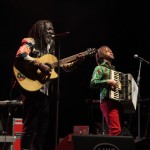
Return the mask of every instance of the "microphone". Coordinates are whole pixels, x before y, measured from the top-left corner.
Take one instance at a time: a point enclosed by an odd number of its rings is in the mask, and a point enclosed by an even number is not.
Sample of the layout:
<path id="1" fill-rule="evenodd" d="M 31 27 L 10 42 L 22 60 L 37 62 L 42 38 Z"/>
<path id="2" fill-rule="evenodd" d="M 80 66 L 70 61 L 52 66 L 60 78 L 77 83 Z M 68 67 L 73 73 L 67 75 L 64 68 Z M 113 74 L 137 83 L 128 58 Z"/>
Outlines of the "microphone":
<path id="1" fill-rule="evenodd" d="M 146 60 L 141 57 L 139 57 L 136 53 L 134 56 L 135 59 L 139 59 L 139 60 L 148 64 L 149 64 L 149 61 Z"/>
<path id="2" fill-rule="evenodd" d="M 62 38 L 67 36 L 70 35 L 70 32 L 64 32 L 59 34 L 53 35 L 51 36 L 54 38 Z"/>

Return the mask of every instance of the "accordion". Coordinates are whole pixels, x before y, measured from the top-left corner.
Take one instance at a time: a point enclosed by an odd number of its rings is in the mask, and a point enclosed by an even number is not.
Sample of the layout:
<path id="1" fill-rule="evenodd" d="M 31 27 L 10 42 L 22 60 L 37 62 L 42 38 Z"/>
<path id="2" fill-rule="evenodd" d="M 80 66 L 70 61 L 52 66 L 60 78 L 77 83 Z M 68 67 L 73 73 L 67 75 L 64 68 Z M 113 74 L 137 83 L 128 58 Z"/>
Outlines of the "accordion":
<path id="1" fill-rule="evenodd" d="M 128 113 L 133 112 L 135 112 L 137 105 L 138 89 L 138 87 L 133 77 L 130 73 L 126 74 L 117 71 L 111 70 L 110 77 L 110 79 L 112 79 L 116 81 L 117 81 L 117 88 L 115 90 L 111 90 L 111 88 L 109 92 L 109 97 L 110 99 L 118 101 L 122 103 L 124 107 L 124 111 Z"/>

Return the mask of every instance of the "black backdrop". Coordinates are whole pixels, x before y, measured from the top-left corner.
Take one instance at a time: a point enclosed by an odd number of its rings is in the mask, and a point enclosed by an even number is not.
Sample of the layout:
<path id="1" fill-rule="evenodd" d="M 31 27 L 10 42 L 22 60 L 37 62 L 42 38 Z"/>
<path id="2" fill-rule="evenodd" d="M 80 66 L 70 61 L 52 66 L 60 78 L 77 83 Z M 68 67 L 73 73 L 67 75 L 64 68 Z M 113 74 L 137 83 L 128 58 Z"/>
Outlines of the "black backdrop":
<path id="1" fill-rule="evenodd" d="M 116 58 L 114 63 L 119 71 L 126 73 L 131 73 L 136 81 L 139 65 L 139 61 L 133 57 L 135 53 L 149 61 L 149 50 L 150 44 L 149 40 L 150 30 L 149 26 L 150 16 L 148 0 L 139 1 L 131 1 L 127 0 L 123 2 L 119 1 L 112 1 L 108 0 L 104 1 L 92 0 L 63 0 L 65 1 L 56 0 L 30 1 L 6 0 L 0 5 L 2 11 L 0 15 L 1 19 L 0 27 L 1 31 L 0 38 L 1 51 L 0 68 L 0 99 L 5 100 L 10 99 L 11 92 L 12 68 L 14 58 L 16 51 L 20 45 L 22 38 L 26 36 L 28 30 L 34 22 L 40 19 L 50 19 L 54 24 L 56 34 L 66 32 L 70 32 L 70 35 L 56 42 L 57 53 L 60 45 L 61 44 L 60 58 L 64 58 L 83 51 L 90 47 L 97 48 L 103 45 L 109 45 L 113 50 Z M 91 57 L 86 59 L 77 70 L 67 73 L 61 70 L 60 75 L 60 97 L 59 110 L 60 114 L 59 119 L 59 136 L 63 137 L 72 131 L 73 124 L 89 124 L 89 110 L 85 99 L 93 99 L 97 98 L 97 92 L 93 91 L 89 88 L 89 84 L 92 72 L 96 64 L 94 57 Z M 149 78 L 149 65 L 142 63 L 140 86 L 141 99 L 150 99 L 149 88 L 150 81 Z M 56 103 L 56 99 L 51 100 L 52 120 L 53 124 L 51 133 L 55 127 Z M 52 135 L 52 141 L 55 139 Z"/>

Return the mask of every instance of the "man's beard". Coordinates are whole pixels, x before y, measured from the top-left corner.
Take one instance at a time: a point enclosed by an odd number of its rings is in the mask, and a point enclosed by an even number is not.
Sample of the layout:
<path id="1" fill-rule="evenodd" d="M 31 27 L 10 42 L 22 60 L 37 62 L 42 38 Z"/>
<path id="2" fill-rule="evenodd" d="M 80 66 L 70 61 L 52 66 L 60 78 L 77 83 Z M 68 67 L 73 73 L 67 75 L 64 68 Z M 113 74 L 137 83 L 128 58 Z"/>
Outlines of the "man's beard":
<path id="1" fill-rule="evenodd" d="M 46 40 L 45 38 L 47 44 L 51 45 L 52 44 L 54 40 L 51 36 L 50 34 L 50 36 L 46 36 Z"/>

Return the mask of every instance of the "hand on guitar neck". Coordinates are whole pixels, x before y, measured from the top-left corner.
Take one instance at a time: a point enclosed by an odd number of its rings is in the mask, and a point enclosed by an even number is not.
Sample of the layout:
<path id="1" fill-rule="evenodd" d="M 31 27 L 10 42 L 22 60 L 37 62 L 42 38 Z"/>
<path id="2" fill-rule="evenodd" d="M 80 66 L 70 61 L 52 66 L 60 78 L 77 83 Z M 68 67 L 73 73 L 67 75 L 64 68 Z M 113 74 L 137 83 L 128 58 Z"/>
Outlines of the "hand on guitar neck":
<path id="1" fill-rule="evenodd" d="M 72 71 L 73 69 L 77 67 L 77 65 L 82 63 L 85 57 L 82 53 L 79 53 L 76 57 L 76 59 L 74 61 L 63 64 L 63 66 L 62 66 L 65 71 L 68 72 Z"/>
<path id="2" fill-rule="evenodd" d="M 85 57 L 82 53 L 79 53 L 76 58 L 75 63 L 76 64 L 81 64 L 83 61 Z"/>

